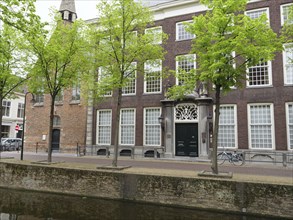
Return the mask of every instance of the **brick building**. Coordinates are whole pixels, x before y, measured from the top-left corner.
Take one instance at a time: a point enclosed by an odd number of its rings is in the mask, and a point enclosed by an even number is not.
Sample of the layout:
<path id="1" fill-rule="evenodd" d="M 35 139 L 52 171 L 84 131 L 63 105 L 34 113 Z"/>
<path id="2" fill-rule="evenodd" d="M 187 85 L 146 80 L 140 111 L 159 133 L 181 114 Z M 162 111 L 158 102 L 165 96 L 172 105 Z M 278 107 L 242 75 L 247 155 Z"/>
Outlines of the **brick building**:
<path id="1" fill-rule="evenodd" d="M 134 83 L 132 93 L 124 94 L 122 102 L 120 132 L 119 136 L 120 152 L 129 152 L 134 151 L 134 155 L 144 155 L 145 153 L 157 151 L 167 157 L 192 157 L 207 158 L 209 153 L 209 141 L 211 136 L 212 112 L 212 97 L 208 97 L 204 91 L 191 95 L 181 102 L 166 99 L 164 94 L 165 88 L 178 82 L 175 78 L 161 80 L 155 88 L 147 88 L 153 85 L 145 83 L 143 77 L 139 76 Z M 219 146 L 232 149 L 263 151 L 293 151 L 293 73 L 289 58 L 293 57 L 291 52 L 286 50 L 282 53 L 277 54 L 274 60 L 264 63 L 260 66 L 253 67 L 248 70 L 250 81 L 241 89 L 235 89 L 221 99 L 222 104 L 221 108 L 219 142 Z M 184 62 L 176 61 L 176 56 L 196 56 L 190 53 L 192 35 L 186 32 L 182 22 L 190 21 L 195 16 L 205 12 L 205 7 L 195 0 L 180 0 L 164 2 L 151 6 L 155 19 L 155 27 L 169 35 L 165 48 L 167 53 L 161 66 L 174 70 L 178 68 L 194 68 L 196 63 L 187 58 Z M 92 147 L 88 147 L 88 151 L 94 154 L 98 152 L 102 153 L 109 149 L 112 155 L 114 138 L 111 134 L 115 131 L 114 124 L 116 114 L 112 97 L 107 97 L 104 102 L 94 106 L 91 113 L 93 117 L 89 117 L 88 124 L 93 129 L 87 132 L 87 145 L 95 145 Z M 293 4 L 292 0 L 253 0 L 248 3 L 246 13 L 249 17 L 257 17 L 266 12 L 271 28 L 278 34 L 288 14 L 288 7 Z M 261 81 L 260 78 L 267 78 Z"/>
<path id="2" fill-rule="evenodd" d="M 52 141 L 52 151 L 71 152 L 76 152 L 76 145 L 84 145 L 85 143 L 86 122 L 87 106 L 82 101 L 80 95 L 80 87 L 75 87 L 65 91 L 55 99 L 55 106 Z M 49 94 L 41 95 L 26 94 L 26 116 L 25 131 L 24 150 L 28 151 L 43 150 L 41 151 L 47 150 L 48 144 L 50 105 L 51 98 Z M 74 0 L 62 0 L 59 10 L 63 18 L 64 22 L 74 22 L 77 17 L 76 13 Z"/>

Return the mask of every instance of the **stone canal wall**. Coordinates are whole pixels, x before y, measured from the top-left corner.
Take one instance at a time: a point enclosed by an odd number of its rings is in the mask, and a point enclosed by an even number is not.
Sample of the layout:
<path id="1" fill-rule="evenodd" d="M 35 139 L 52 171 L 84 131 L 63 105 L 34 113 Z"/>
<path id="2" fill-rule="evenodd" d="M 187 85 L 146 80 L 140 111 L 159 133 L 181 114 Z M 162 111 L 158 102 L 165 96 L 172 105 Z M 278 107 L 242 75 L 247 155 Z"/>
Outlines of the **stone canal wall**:
<path id="1" fill-rule="evenodd" d="M 17 164 L 5 162 L 0 162 L 0 187 L 41 191 L 46 192 L 73 194 L 83 196 L 116 199 L 122 199 L 140 202 L 147 202 L 204 209 L 211 209 L 220 211 L 237 212 L 245 212 L 252 214 L 293 218 L 293 185 L 283 185 L 259 183 L 247 182 L 238 182 L 233 180 L 226 180 L 203 178 L 196 177 L 192 178 L 185 178 L 166 176 L 161 176 L 123 173 L 123 171 L 109 172 L 111 171 L 90 170 L 68 169 L 50 166 Z"/>

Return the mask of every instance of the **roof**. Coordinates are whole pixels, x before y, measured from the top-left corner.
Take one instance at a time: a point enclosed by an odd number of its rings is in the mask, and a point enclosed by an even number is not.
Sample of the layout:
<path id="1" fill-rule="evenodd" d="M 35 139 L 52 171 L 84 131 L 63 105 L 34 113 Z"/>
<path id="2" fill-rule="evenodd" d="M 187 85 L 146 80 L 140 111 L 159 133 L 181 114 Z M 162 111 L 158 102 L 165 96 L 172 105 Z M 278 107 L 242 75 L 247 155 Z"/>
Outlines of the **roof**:
<path id="1" fill-rule="evenodd" d="M 75 13 L 76 13 L 75 2 L 75 0 L 62 0 L 61 3 L 59 11 L 69 11 Z"/>

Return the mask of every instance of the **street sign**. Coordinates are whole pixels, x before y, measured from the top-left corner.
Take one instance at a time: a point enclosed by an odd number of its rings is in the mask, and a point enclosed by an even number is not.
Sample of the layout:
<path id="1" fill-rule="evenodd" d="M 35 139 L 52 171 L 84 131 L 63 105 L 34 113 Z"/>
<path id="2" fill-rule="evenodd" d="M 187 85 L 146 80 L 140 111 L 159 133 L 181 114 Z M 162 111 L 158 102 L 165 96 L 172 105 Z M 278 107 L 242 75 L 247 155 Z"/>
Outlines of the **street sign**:
<path id="1" fill-rule="evenodd" d="M 18 124 L 15 126 L 15 130 L 17 131 L 21 128 L 20 127 Z"/>

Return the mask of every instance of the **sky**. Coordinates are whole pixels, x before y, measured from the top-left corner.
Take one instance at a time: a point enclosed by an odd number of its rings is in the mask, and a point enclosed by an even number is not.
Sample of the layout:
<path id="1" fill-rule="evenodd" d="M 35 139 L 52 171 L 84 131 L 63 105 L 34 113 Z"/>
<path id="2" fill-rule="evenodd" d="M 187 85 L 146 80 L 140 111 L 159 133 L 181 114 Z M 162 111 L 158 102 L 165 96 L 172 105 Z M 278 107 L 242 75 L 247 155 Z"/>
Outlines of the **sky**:
<path id="1" fill-rule="evenodd" d="M 97 16 L 97 12 L 96 5 L 98 1 L 99 0 L 75 0 L 76 11 L 77 13 L 78 18 L 80 18 L 84 20 L 96 18 Z M 42 21 L 46 21 L 48 22 L 50 21 L 49 10 L 50 7 L 54 7 L 55 9 L 59 10 L 61 2 L 61 0 L 37 0 L 36 2 L 36 6 L 37 14 L 41 17 Z M 142 0 L 144 1 L 151 5 L 159 3 L 162 3 L 171 0 Z"/>

